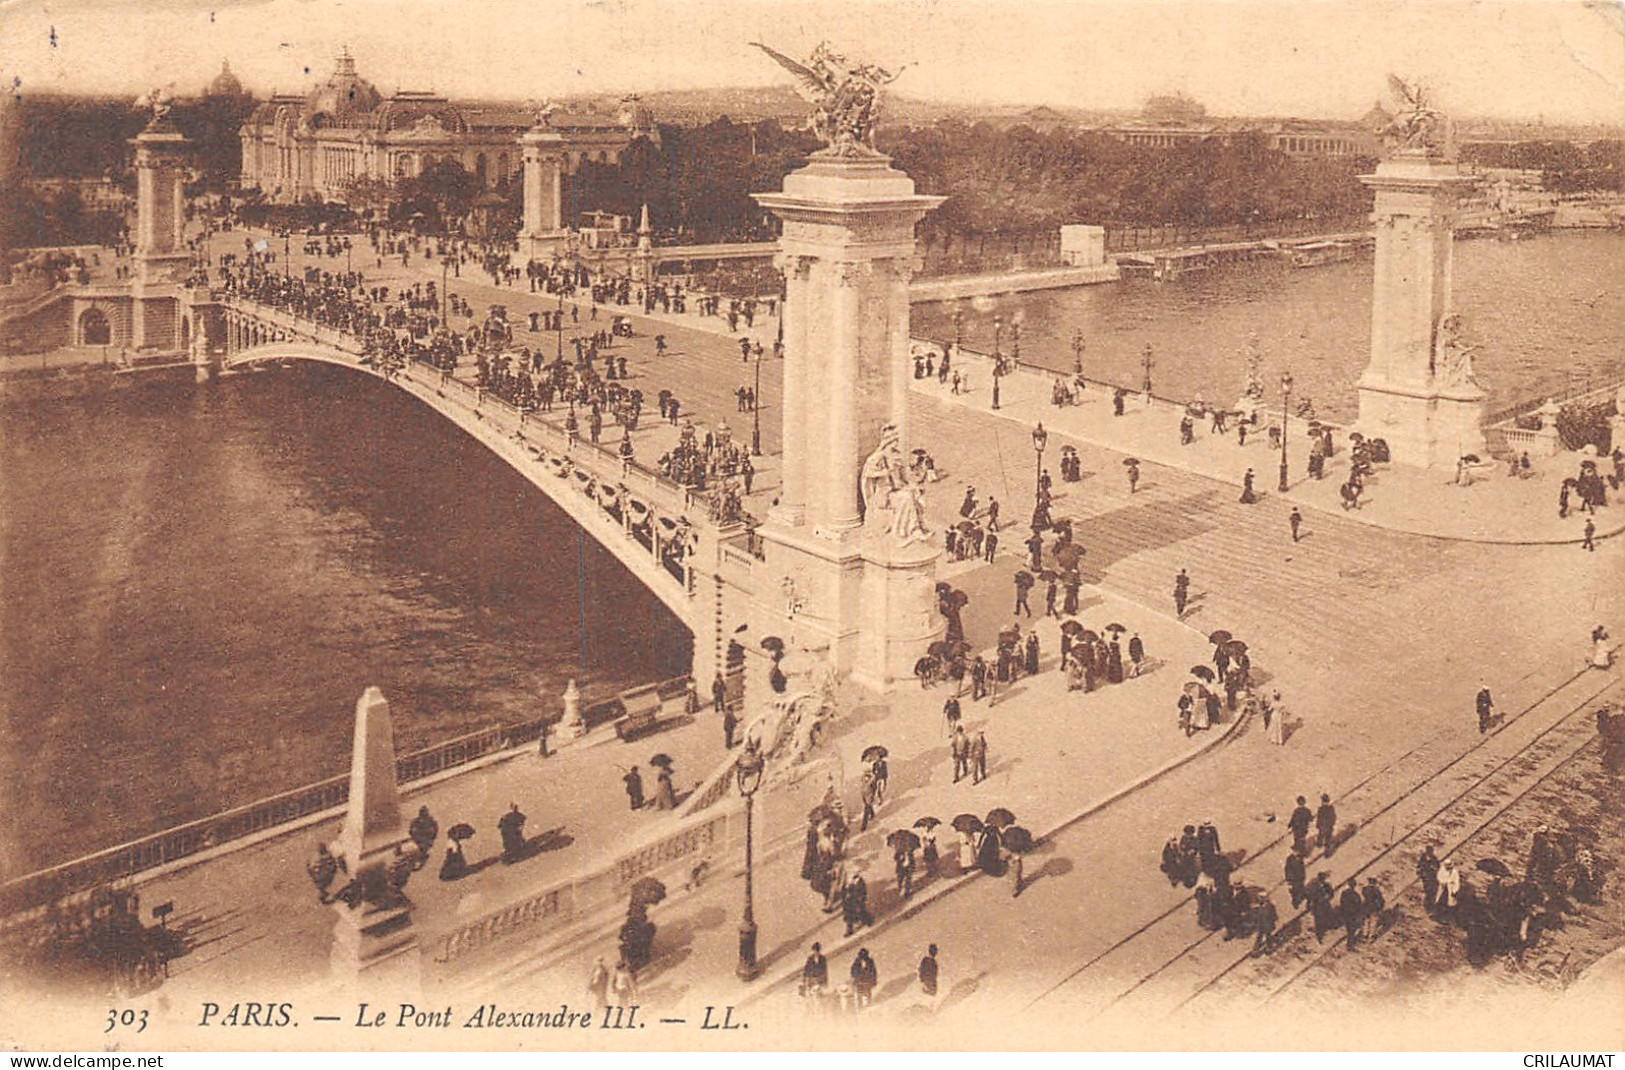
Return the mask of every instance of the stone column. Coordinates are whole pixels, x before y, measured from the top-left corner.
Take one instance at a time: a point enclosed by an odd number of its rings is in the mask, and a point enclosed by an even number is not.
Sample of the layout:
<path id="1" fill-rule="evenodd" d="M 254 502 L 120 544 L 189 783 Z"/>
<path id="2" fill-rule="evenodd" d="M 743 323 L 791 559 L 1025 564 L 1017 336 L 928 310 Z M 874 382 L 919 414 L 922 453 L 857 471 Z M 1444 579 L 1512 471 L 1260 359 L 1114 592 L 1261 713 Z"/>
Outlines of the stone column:
<path id="1" fill-rule="evenodd" d="M 581 711 L 581 694 L 576 680 L 571 678 L 562 696 L 563 711 L 558 730 L 558 738 L 561 744 L 578 738 L 586 731 Z"/>
<path id="2" fill-rule="evenodd" d="M 786 178 L 782 192 L 752 196 L 784 222 L 779 261 L 786 274 L 783 493 L 761 530 L 768 552 L 757 595 L 758 634 L 783 633 L 787 600 L 799 604 L 792 627 L 798 647 L 828 647 L 835 663 L 863 683 L 883 688 L 908 675 L 938 626 L 929 610 L 938 553 L 934 541 L 896 539 L 891 532 L 892 513 L 884 501 L 867 502 L 859 522 L 859 478 L 865 459 L 876 449 L 888 424 L 898 429 L 900 461 L 907 462 L 908 343 L 908 280 L 915 254 L 914 225 L 943 198 L 917 195 L 908 176 L 892 168 L 887 157 L 865 150 L 842 155 L 826 150 Z"/>
<path id="3" fill-rule="evenodd" d="M 1463 454 L 1486 452 L 1480 425 L 1486 393 L 1458 368 L 1441 366 L 1442 327 L 1450 314 L 1453 259 L 1453 219 L 1459 195 L 1473 183 L 1453 162 L 1435 155 L 1397 154 L 1360 180 L 1375 191 L 1373 218 L 1376 235 L 1370 364 L 1358 384 L 1360 430 L 1369 437 L 1387 439 L 1394 462 L 1412 466 L 1452 469 Z"/>
<path id="4" fill-rule="evenodd" d="M 185 247 L 183 181 L 188 142 L 167 118 L 160 117 L 149 124 L 131 143 L 134 147 L 137 176 L 136 281 L 141 284 L 162 284 L 183 281 L 189 269 L 191 258 Z"/>
<path id="5" fill-rule="evenodd" d="M 417 935 L 412 924 L 410 900 L 391 894 L 389 876 L 397 858 L 397 848 L 408 838 L 399 800 L 391 719 L 388 702 L 377 687 L 369 687 L 356 703 L 348 809 L 332 853 L 344 860 L 349 878 L 356 882 L 363 895 L 355 907 L 335 899 L 337 915 L 330 961 L 335 982 L 358 991 L 410 998 L 420 987 L 420 956 Z"/>
<path id="6" fill-rule="evenodd" d="M 562 193 L 565 142 L 562 135 L 539 124 L 520 138 L 523 154 L 523 223 L 520 234 L 522 254 L 528 258 L 544 262 L 563 250 L 566 229 L 563 222 Z"/>

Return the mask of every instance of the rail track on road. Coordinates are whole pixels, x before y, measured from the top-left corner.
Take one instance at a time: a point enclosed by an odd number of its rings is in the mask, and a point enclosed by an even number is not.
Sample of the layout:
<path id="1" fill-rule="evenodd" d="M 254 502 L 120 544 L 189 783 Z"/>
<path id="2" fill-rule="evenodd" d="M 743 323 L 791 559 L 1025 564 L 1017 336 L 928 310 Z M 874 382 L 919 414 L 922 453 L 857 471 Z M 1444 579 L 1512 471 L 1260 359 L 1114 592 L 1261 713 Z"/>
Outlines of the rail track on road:
<path id="1" fill-rule="evenodd" d="M 1622 690 L 1618 669 L 1602 674 L 1587 670 L 1576 674 L 1461 753 L 1446 757 L 1440 749 L 1459 747 L 1459 733 L 1445 732 L 1429 738 L 1344 791 L 1337 804 L 1344 815 L 1359 814 L 1358 824 L 1341 832 L 1331 857 L 1310 856 L 1310 873 L 1335 866 L 1334 885 L 1355 876 L 1378 876 L 1391 903 L 1414 879 L 1414 856 L 1425 842 L 1435 843 L 1442 859 L 1587 749 L 1598 738 L 1589 714 L 1608 692 Z M 1171 1014 L 1201 1000 L 1248 994 L 1270 1001 L 1286 990 L 1342 941 L 1320 945 L 1308 939 L 1285 940 L 1272 955 L 1258 958 L 1224 938 L 1222 932 L 1203 931 L 1192 939 L 1194 896 L 1187 896 L 1066 974 L 1029 1002 L 1027 1010 L 1062 1001 L 1091 1020 L 1144 1020 L 1147 1015 Z M 1244 858 L 1232 879 L 1267 889 L 1277 901 L 1285 889 L 1280 869 L 1290 839 L 1283 834 Z M 1282 932 L 1301 929 L 1301 912 L 1282 908 Z"/>

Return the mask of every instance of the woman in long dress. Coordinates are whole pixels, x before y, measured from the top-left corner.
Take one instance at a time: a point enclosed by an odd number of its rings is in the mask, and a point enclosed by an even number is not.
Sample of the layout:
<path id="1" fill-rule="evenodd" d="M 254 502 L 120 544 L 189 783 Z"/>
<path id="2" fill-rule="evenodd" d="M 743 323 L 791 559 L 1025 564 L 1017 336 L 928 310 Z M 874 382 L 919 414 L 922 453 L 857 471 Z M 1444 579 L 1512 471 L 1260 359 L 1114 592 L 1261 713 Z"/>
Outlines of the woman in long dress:
<path id="1" fill-rule="evenodd" d="M 1284 745 L 1284 726 L 1287 712 L 1282 702 L 1280 691 L 1275 691 L 1269 703 L 1272 714 L 1268 719 L 1267 734 L 1269 742 L 1275 745 Z"/>
<path id="2" fill-rule="evenodd" d="M 1609 634 L 1600 623 L 1592 632 L 1593 650 L 1591 662 L 1592 667 L 1607 670 L 1611 665 L 1611 651 L 1608 645 Z"/>
<path id="3" fill-rule="evenodd" d="M 1191 727 L 1196 730 L 1208 730 L 1211 726 L 1208 711 L 1208 706 L 1205 700 L 1205 696 L 1197 696 L 1193 702 Z"/>

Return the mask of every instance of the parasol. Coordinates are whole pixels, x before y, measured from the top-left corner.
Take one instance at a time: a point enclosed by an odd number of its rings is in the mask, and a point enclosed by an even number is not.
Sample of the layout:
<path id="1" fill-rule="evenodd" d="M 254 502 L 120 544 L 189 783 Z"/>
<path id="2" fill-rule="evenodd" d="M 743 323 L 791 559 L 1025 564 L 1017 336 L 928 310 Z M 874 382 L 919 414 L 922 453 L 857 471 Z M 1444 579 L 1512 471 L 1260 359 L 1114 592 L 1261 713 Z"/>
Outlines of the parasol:
<path id="1" fill-rule="evenodd" d="M 1085 642 L 1092 643 L 1100 641 L 1100 637 L 1097 633 L 1090 629 L 1083 629 L 1078 637 Z"/>
<path id="2" fill-rule="evenodd" d="M 1208 638 L 1210 643 L 1217 645 L 1221 645 L 1229 642 L 1235 637 L 1228 631 L 1220 629 L 1210 633 Z"/>
<path id="3" fill-rule="evenodd" d="M 1216 678 L 1213 670 L 1204 665 L 1192 666 L 1190 671 L 1192 675 L 1206 682 L 1214 682 Z"/>
<path id="4" fill-rule="evenodd" d="M 940 820 L 930 816 L 918 818 L 912 827 L 929 831 L 941 824 Z"/>
<path id="5" fill-rule="evenodd" d="M 1507 866 L 1499 860 L 1494 858 L 1483 858 L 1477 864 L 1477 869 L 1498 877 L 1507 878 L 1512 878 L 1513 874 Z"/>
<path id="6" fill-rule="evenodd" d="M 662 753 L 658 753 L 649 759 L 649 764 L 653 766 L 657 766 L 669 769 L 673 767 L 674 763 L 673 759 L 669 755 Z"/>
<path id="7" fill-rule="evenodd" d="M 914 832 L 904 829 L 900 829 L 889 834 L 886 840 L 887 845 L 895 849 L 901 848 L 910 851 L 917 850 L 921 845 L 920 839 Z"/>
<path id="8" fill-rule="evenodd" d="M 1061 626 L 1061 633 L 1070 637 L 1075 638 L 1079 637 L 1085 630 L 1082 624 L 1076 620 L 1067 620 Z"/>
<path id="9" fill-rule="evenodd" d="M 1131 457 L 1124 458 L 1122 463 L 1126 466 L 1137 466 L 1140 462 L 1137 458 Z"/>
<path id="10" fill-rule="evenodd" d="M 656 878 L 646 876 L 637 880 L 630 888 L 629 895 L 631 904 L 645 906 L 653 905 L 663 901 L 667 893 L 665 885 Z"/>
<path id="11" fill-rule="evenodd" d="M 447 838 L 454 842 L 459 843 L 474 836 L 476 831 L 469 823 L 459 823 L 452 826 L 447 833 Z"/>
<path id="12" fill-rule="evenodd" d="M 1248 650 L 1248 646 L 1244 641 L 1238 640 L 1232 640 L 1224 644 L 1224 649 L 1233 656 L 1245 655 Z"/>
<path id="13" fill-rule="evenodd" d="M 1115 633 L 1122 633 L 1128 630 L 1123 624 L 1113 622 L 1106 625 L 1104 630 Z"/>
<path id="14" fill-rule="evenodd" d="M 1031 587 L 1035 581 L 1033 575 L 1025 570 L 1020 570 L 1015 575 L 1014 580 L 1017 585 L 1023 587 Z"/>
<path id="15" fill-rule="evenodd" d="M 968 533 L 976 529 L 977 525 L 973 521 L 967 520 L 963 520 L 957 524 L 957 529 L 963 533 Z"/>
<path id="16" fill-rule="evenodd" d="M 785 644 L 782 638 L 775 636 L 766 636 L 760 642 L 760 647 L 772 654 L 777 655 L 782 655 L 785 650 Z"/>
<path id="17" fill-rule="evenodd" d="M 887 757 L 889 753 L 886 747 L 878 745 L 870 745 L 863 750 L 861 760 L 866 763 L 871 763 Z"/>
<path id="18" fill-rule="evenodd" d="M 979 832 L 983 827 L 983 823 L 972 814 L 962 813 L 953 818 L 950 826 L 956 831 L 962 833 L 972 833 Z"/>
<path id="19" fill-rule="evenodd" d="M 1035 842 L 1030 832 L 1024 828 L 1017 826 L 1012 826 L 1003 830 L 1000 836 L 1001 844 L 1005 848 L 1017 853 L 1027 853 L 1034 848 Z"/>
<path id="20" fill-rule="evenodd" d="M 1015 824 L 1016 819 L 1014 814 L 1005 807 L 995 807 L 986 815 L 985 824 L 997 827 L 1002 829 Z"/>

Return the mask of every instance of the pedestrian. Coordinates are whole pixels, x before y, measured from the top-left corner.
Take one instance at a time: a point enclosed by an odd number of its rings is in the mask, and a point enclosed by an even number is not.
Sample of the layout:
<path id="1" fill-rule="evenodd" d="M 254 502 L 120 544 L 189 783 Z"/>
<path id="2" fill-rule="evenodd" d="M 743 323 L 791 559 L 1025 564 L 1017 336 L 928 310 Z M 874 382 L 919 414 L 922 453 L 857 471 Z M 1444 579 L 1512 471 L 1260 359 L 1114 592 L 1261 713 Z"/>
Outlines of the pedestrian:
<path id="1" fill-rule="evenodd" d="M 1453 861 L 1447 857 L 1441 862 L 1438 878 L 1438 895 L 1436 901 L 1436 914 L 1441 921 L 1449 921 L 1460 901 L 1461 885 L 1461 876 Z"/>
<path id="2" fill-rule="evenodd" d="M 987 508 L 987 527 L 988 531 L 993 532 L 999 530 L 998 520 L 1000 507 L 997 499 L 990 496 Z"/>
<path id="3" fill-rule="evenodd" d="M 1266 733 L 1268 741 L 1275 746 L 1284 745 L 1285 737 L 1286 711 L 1279 691 L 1274 691 L 1272 697 L 1263 705 L 1266 712 Z"/>
<path id="4" fill-rule="evenodd" d="M 1422 886 L 1424 898 L 1424 908 L 1430 916 L 1436 912 L 1439 883 L 1440 862 L 1435 853 L 1433 844 L 1425 847 L 1416 864 L 1416 874 Z"/>
<path id="5" fill-rule="evenodd" d="M 867 948 L 860 948 L 850 969 L 852 983 L 858 1009 L 865 1009 L 871 1005 L 874 990 L 878 981 L 877 967 Z"/>
<path id="6" fill-rule="evenodd" d="M 1582 545 L 1585 550 L 1594 552 L 1595 548 L 1594 538 L 1595 532 L 1595 527 L 1594 520 L 1588 515 L 1583 531 L 1583 540 Z"/>
<path id="7" fill-rule="evenodd" d="M 1029 553 L 1030 567 L 1034 572 L 1042 570 L 1042 556 L 1043 542 L 1041 534 L 1035 529 L 1024 543 Z"/>
<path id="8" fill-rule="evenodd" d="M 963 776 L 969 773 L 970 745 L 962 727 L 956 723 L 951 742 L 951 753 L 954 764 L 953 782 L 958 783 Z"/>
<path id="9" fill-rule="evenodd" d="M 1306 893 L 1317 943 L 1323 941 L 1325 933 L 1335 928 L 1337 921 L 1337 910 L 1334 901 L 1335 891 L 1329 881 L 1327 872 L 1320 872 L 1312 882 L 1307 886 Z"/>
<path id="10" fill-rule="evenodd" d="M 1250 468 L 1245 471 L 1242 493 L 1239 500 L 1241 504 L 1254 504 L 1257 498 L 1254 487 L 1255 477 L 1254 470 Z"/>
<path id="11" fill-rule="evenodd" d="M 1025 612 L 1030 618 L 1032 614 L 1028 602 L 1028 593 L 1033 583 L 1032 577 L 1024 572 L 1018 572 L 1014 580 L 1015 592 L 1015 603 L 1013 614 L 1018 616 Z"/>
<path id="12" fill-rule="evenodd" d="M 1342 892 L 1338 906 L 1338 911 L 1346 933 L 1346 940 L 1349 950 L 1355 950 L 1364 921 L 1364 902 L 1353 878 L 1349 878 Z"/>
<path id="13" fill-rule="evenodd" d="M 1255 943 L 1251 953 L 1255 956 L 1267 955 L 1273 943 L 1278 920 L 1277 910 L 1268 895 L 1260 895 L 1253 907 L 1252 924 L 1255 935 Z"/>
<path id="14" fill-rule="evenodd" d="M 1188 601 L 1190 580 L 1186 571 L 1183 567 L 1176 577 L 1174 589 L 1174 599 L 1176 607 L 1176 616 L 1182 619 Z"/>
<path id="15" fill-rule="evenodd" d="M 920 961 L 917 973 L 922 992 L 926 998 L 928 1005 L 934 1009 L 937 1001 L 939 976 L 938 947 L 934 943 L 929 945 L 926 955 Z"/>
<path id="16" fill-rule="evenodd" d="M 951 740 L 954 736 L 955 731 L 959 724 L 962 714 L 960 704 L 957 697 L 951 697 L 944 702 L 944 715 L 946 728 Z"/>
<path id="17" fill-rule="evenodd" d="M 978 701 L 986 694 L 988 669 L 985 658 L 979 654 L 974 657 L 971 668 L 972 694 L 972 701 Z"/>
<path id="18" fill-rule="evenodd" d="M 866 884 L 861 874 L 854 874 L 847 883 L 842 898 L 842 910 L 846 936 L 850 936 L 859 925 L 865 925 L 870 923 L 867 907 L 867 891 Z"/>
<path id="19" fill-rule="evenodd" d="M 863 774 L 861 792 L 863 808 L 860 831 L 865 831 L 869 823 L 875 816 L 878 794 L 878 788 L 872 767 Z"/>
<path id="20" fill-rule="evenodd" d="M 609 1000 L 608 995 L 611 978 L 611 973 L 603 956 L 598 956 L 589 978 L 588 988 L 593 1000 L 595 1010 L 601 1013 L 607 1008 Z"/>
<path id="21" fill-rule="evenodd" d="M 1487 685 L 1481 687 L 1476 697 L 1476 708 L 1479 734 L 1484 734 L 1490 725 L 1494 706 L 1490 690 Z"/>
<path id="22" fill-rule="evenodd" d="M 527 819 L 516 803 L 511 802 L 509 810 L 498 822 L 498 829 L 502 844 L 502 860 L 506 865 L 519 861 L 523 855 L 525 845 L 523 829 Z"/>
<path id="23" fill-rule="evenodd" d="M 1363 936 L 1367 939 L 1375 939 L 1381 930 L 1385 908 L 1385 899 L 1375 876 L 1367 878 L 1366 885 L 1362 891 L 1363 911 L 1365 926 Z"/>
<path id="24" fill-rule="evenodd" d="M 1136 631 L 1132 633 L 1127 647 L 1130 661 L 1129 678 L 1137 678 L 1142 670 L 1145 657 L 1144 643 Z"/>
<path id="25" fill-rule="evenodd" d="M 1296 544 L 1300 539 L 1300 530 L 1303 518 L 1298 508 L 1294 507 L 1289 516 L 1289 523 L 1292 541 Z"/>
<path id="26" fill-rule="evenodd" d="M 1045 596 L 1046 610 L 1046 617 L 1059 617 L 1056 605 L 1058 590 L 1058 578 L 1052 573 L 1047 583 Z"/>
<path id="27" fill-rule="evenodd" d="M 1204 821 L 1196 830 L 1197 849 L 1202 871 L 1212 876 L 1217 868 L 1217 861 L 1222 853 L 1219 836 L 1215 825 L 1210 821 Z"/>
<path id="28" fill-rule="evenodd" d="M 1136 491 L 1140 476 L 1140 470 L 1137 460 L 1130 458 L 1127 464 L 1127 476 L 1130 493 L 1132 496 Z"/>
<path id="29" fill-rule="evenodd" d="M 735 735 L 739 720 L 731 706 L 724 709 L 723 720 L 723 727 L 725 739 L 725 749 L 731 750 L 735 744 Z"/>
<path id="30" fill-rule="evenodd" d="M 1307 897 L 1306 882 L 1306 870 L 1303 853 L 1295 846 L 1288 854 L 1284 866 L 1284 876 L 1289 889 L 1292 908 L 1296 910 Z"/>
<path id="31" fill-rule="evenodd" d="M 988 563 L 993 563 L 999 539 L 996 532 L 989 530 L 985 536 L 984 545 L 984 560 Z"/>
<path id="32" fill-rule="evenodd" d="M 623 959 L 618 962 L 611 980 L 611 989 L 617 1006 L 625 1007 L 635 1005 L 638 1001 L 636 975 Z"/>
<path id="33" fill-rule="evenodd" d="M 671 765 L 667 765 L 662 767 L 657 778 L 657 791 L 655 801 L 657 810 L 674 810 L 677 804 L 675 794 L 673 772 Z"/>
<path id="34" fill-rule="evenodd" d="M 711 684 L 711 692 L 713 703 L 713 707 L 716 712 L 723 712 L 726 704 L 726 684 L 720 673 L 715 675 Z"/>
<path id="35" fill-rule="evenodd" d="M 421 869 L 426 862 L 438 834 L 438 825 L 426 806 L 420 806 L 420 810 L 409 826 L 409 835 L 417 850 L 417 857 L 413 869 Z"/>
<path id="36" fill-rule="evenodd" d="M 1334 850 L 1336 811 L 1327 794 L 1323 793 L 1315 817 L 1317 844 L 1325 857 L 1330 857 Z"/>
<path id="37" fill-rule="evenodd" d="M 975 738 L 970 745 L 970 766 L 973 783 L 979 783 L 987 778 L 987 743 L 985 737 L 985 730 L 979 729 Z"/>
<path id="38" fill-rule="evenodd" d="M 628 773 L 622 777 L 626 792 L 629 798 L 630 808 L 635 811 L 642 808 L 644 804 L 644 790 L 638 767 L 633 765 Z"/>
<path id="39" fill-rule="evenodd" d="M 1297 796 L 1296 806 L 1289 818 L 1288 827 L 1293 839 L 1293 849 L 1300 855 L 1308 855 L 1307 834 L 1313 822 L 1314 816 L 1307 806 L 1305 796 Z"/>
<path id="40" fill-rule="evenodd" d="M 811 951 L 804 964 L 800 984 L 800 994 L 813 1003 L 815 1009 L 826 992 L 828 985 L 828 965 L 819 942 L 814 942 Z"/>
<path id="41" fill-rule="evenodd" d="M 1023 855 L 1018 852 L 1012 852 L 1010 857 L 1009 868 L 1012 875 L 1012 898 L 1019 897 L 1024 888 L 1024 862 Z"/>
<path id="42" fill-rule="evenodd" d="M 960 516 L 965 519 L 971 518 L 976 510 L 976 505 L 975 490 L 974 486 L 967 486 L 962 504 L 960 510 Z"/>

